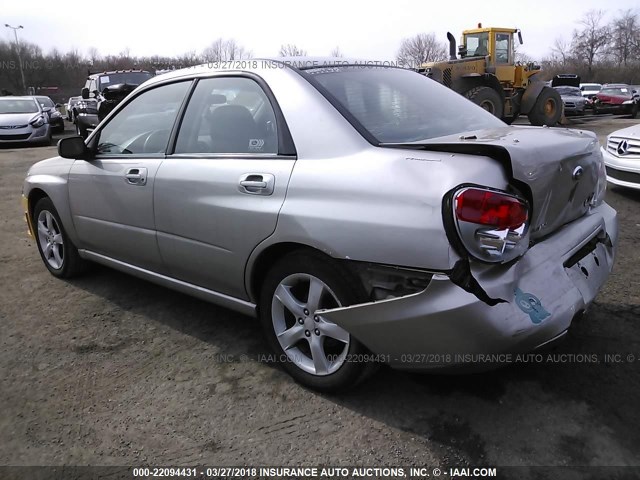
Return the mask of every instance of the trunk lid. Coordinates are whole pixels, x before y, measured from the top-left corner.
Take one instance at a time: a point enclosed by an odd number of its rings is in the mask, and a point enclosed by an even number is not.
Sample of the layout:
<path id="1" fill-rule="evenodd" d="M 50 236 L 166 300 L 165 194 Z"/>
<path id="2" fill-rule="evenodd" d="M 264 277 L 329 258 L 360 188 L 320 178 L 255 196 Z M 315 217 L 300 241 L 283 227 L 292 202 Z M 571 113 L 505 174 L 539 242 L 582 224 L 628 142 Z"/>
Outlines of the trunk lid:
<path id="1" fill-rule="evenodd" d="M 523 127 L 506 127 L 501 129 L 484 130 L 460 136 L 443 137 L 429 141 L 429 143 L 419 142 L 420 147 L 429 150 L 447 151 L 488 156 L 502 162 L 513 180 L 513 186 L 527 196 L 532 204 L 530 232 L 532 240 L 548 235 L 563 225 L 583 216 L 589 209 L 593 200 L 597 197 L 602 157 L 596 135 L 590 132 L 557 128 Z"/>

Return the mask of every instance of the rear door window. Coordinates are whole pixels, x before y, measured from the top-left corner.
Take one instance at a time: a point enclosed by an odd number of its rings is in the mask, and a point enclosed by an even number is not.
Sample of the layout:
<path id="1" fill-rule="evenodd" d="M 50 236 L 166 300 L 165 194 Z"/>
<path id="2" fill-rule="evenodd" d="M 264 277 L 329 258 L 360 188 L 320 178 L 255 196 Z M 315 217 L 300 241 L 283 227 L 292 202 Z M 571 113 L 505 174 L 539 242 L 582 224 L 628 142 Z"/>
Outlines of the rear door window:
<path id="1" fill-rule="evenodd" d="M 175 154 L 196 153 L 227 154 L 276 154 L 278 150 L 278 141 L 276 120 L 273 108 L 267 96 L 258 83 L 247 77 L 216 77 L 199 80 L 187 108 L 179 132 L 175 149 Z"/>

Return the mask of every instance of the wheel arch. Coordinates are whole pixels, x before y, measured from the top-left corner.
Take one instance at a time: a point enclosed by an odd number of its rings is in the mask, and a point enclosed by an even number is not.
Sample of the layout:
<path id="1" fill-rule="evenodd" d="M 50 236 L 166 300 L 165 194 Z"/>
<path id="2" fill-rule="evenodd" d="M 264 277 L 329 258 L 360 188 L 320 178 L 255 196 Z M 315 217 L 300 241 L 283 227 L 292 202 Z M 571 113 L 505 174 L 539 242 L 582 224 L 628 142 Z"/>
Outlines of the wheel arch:
<path id="1" fill-rule="evenodd" d="M 40 199 L 45 198 L 51 198 L 42 188 L 36 187 L 29 192 L 28 197 L 28 210 L 29 208 L 28 214 L 33 222 L 33 214 L 35 206 Z"/>
<path id="2" fill-rule="evenodd" d="M 28 201 L 28 214 L 33 223 L 35 220 L 33 214 L 37 202 L 43 198 L 49 198 L 57 211 L 65 231 L 72 241 L 76 246 L 80 245 L 71 212 L 67 187 L 67 181 L 56 175 L 33 175 L 26 180 L 25 187 L 25 195 Z"/>
<path id="3" fill-rule="evenodd" d="M 284 241 L 265 246 L 261 251 L 254 250 L 254 254 L 250 258 L 245 269 L 245 288 L 249 296 L 250 301 L 256 303 L 260 295 L 260 288 L 267 274 L 271 267 L 284 257 L 295 252 L 305 251 L 314 256 L 330 261 L 337 261 L 337 259 L 318 248 L 310 245 L 296 242 Z"/>

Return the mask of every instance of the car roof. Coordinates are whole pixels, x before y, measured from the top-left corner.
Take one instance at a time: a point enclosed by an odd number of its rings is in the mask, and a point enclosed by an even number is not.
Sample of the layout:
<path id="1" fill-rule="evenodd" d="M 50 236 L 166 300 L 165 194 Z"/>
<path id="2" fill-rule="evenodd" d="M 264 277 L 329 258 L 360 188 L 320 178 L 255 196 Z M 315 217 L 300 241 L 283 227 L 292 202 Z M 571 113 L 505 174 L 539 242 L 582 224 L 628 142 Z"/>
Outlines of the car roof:
<path id="1" fill-rule="evenodd" d="M 34 101 L 37 105 L 37 102 L 35 96 L 2 96 L 4 97 L 0 97 L 0 100 L 8 99 L 15 100 L 29 100 Z"/>
<path id="2" fill-rule="evenodd" d="M 210 72 L 254 72 L 274 67 L 274 63 L 284 68 L 298 71 L 339 66 L 360 66 L 364 65 L 374 67 L 399 67 L 398 62 L 391 60 L 383 60 L 355 58 L 312 56 L 294 56 L 290 57 L 263 57 L 247 59 L 212 62 L 170 71 L 156 76 L 144 83 L 146 86 L 176 78 L 195 76 Z"/>
<path id="3" fill-rule="evenodd" d="M 137 69 L 124 69 L 122 70 L 116 70 L 108 71 L 96 72 L 89 74 L 87 78 L 95 78 L 106 75 L 111 75 L 119 73 L 150 73 L 149 71 Z"/>

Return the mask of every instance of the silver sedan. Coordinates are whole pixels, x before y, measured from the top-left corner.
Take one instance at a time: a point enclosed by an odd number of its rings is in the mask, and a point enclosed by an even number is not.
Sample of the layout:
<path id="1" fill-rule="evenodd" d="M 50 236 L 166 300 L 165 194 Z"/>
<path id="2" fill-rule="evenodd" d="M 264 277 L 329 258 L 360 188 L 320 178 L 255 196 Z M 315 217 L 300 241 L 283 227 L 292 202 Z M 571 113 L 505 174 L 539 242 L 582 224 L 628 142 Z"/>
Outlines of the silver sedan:
<path id="1" fill-rule="evenodd" d="M 23 143 L 45 145 L 50 145 L 52 134 L 47 114 L 39 103 L 32 97 L 6 96 L 8 97 L 0 97 L 0 144 L 5 143 Z"/>
<path id="2" fill-rule="evenodd" d="M 29 170 L 23 189 L 25 214 L 45 265 L 54 276 L 66 278 L 81 272 L 90 260 L 259 318 L 275 358 L 297 381 L 320 390 L 335 390 L 359 383 L 380 361 L 403 369 L 481 369 L 496 365 L 506 352 L 527 352 L 551 345 L 565 335 L 573 320 L 584 313 L 612 271 L 617 239 L 617 213 L 603 201 L 606 183 L 604 163 L 594 134 L 575 130 L 509 126 L 456 93 L 415 72 L 371 62 L 308 58 L 244 61 L 193 68 L 156 77 L 135 90 L 103 120 L 85 142 L 77 136 L 60 140 L 58 156 L 38 163 Z"/>

